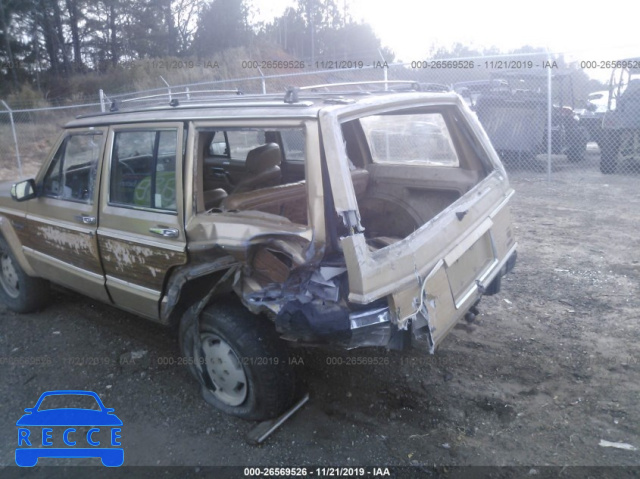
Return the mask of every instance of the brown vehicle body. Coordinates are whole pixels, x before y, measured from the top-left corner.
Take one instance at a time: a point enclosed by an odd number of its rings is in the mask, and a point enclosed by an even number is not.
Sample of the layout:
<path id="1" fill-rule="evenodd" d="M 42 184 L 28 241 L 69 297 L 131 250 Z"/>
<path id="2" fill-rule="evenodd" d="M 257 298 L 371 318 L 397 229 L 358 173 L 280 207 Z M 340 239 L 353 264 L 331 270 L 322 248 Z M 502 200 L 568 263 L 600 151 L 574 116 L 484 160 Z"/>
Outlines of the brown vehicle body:
<path id="1" fill-rule="evenodd" d="M 163 324 L 197 325 L 199 318 L 232 292 L 252 314 L 250 321 L 269 324 L 275 336 L 300 344 L 346 347 L 381 346 L 399 349 L 419 344 L 433 352 L 456 322 L 474 308 L 482 295 L 498 292 L 500 277 L 514 266 L 516 245 L 509 215 L 510 188 L 506 174 L 482 127 L 457 95 L 449 93 L 383 92 L 367 95 L 321 93 L 286 101 L 272 97 L 224 97 L 212 102 L 95 115 L 70 121 L 35 180 L 14 185 L 12 200 L 7 182 L 0 187 L 0 229 L 4 242 L 3 261 L 30 278 L 42 278 Z M 239 412 L 250 396 L 252 372 L 244 369 L 238 377 L 247 379 L 244 395 L 219 396 L 211 402 L 230 413 L 256 419 L 280 413 L 290 398 L 268 411 Z M 206 350 L 192 371 L 209 392 L 221 391 L 213 372 L 206 368 Z M 5 274 L 2 280 L 4 296 L 11 296 L 13 276 Z M 204 332 L 194 340 L 196 359 L 207 339 Z M 224 332 L 215 333 L 241 356 Z"/>

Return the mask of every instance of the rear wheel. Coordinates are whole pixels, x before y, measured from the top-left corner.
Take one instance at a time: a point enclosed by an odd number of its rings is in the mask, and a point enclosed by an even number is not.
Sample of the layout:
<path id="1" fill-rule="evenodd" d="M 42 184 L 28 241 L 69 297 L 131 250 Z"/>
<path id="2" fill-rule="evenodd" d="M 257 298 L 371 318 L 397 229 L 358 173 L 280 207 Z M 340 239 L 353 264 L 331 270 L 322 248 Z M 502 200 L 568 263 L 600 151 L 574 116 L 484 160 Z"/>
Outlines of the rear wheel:
<path id="1" fill-rule="evenodd" d="M 567 159 L 571 162 L 579 162 L 585 159 L 588 136 L 586 129 L 578 127 L 571 130 L 570 131 L 567 136 Z"/>
<path id="2" fill-rule="evenodd" d="M 39 310 L 47 303 L 49 290 L 49 285 L 48 281 L 38 278 L 28 276 L 21 268 L 13 253 L 4 239 L 0 237 L 0 300 L 7 305 L 9 309 L 19 313 L 27 313 Z"/>
<path id="3" fill-rule="evenodd" d="M 617 151 L 617 163 L 621 164 L 635 172 L 637 172 L 640 168 L 640 130 L 634 129 L 627 130 L 624 130 L 620 135 L 619 145 Z"/>
<path id="4" fill-rule="evenodd" d="M 289 363 L 288 350 L 284 341 L 279 338 L 272 324 L 266 319 L 252 314 L 235 301 L 227 304 L 217 304 L 206 307 L 196 322 L 190 309 L 184 316 L 180 326 L 180 344 L 182 353 L 190 367 L 190 372 L 200 381 L 203 398 L 210 404 L 228 414 L 251 420 L 263 420 L 275 417 L 284 412 L 293 402 L 295 391 L 295 383 L 293 370 Z"/>

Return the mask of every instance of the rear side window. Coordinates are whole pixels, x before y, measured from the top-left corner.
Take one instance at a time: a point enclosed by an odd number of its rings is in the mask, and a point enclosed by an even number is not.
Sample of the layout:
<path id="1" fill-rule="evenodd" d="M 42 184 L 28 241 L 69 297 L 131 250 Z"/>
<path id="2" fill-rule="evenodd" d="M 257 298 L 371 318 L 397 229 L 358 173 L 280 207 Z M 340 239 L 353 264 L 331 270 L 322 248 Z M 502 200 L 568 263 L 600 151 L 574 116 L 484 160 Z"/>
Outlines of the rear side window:
<path id="1" fill-rule="evenodd" d="M 220 131 L 215 131 L 208 148 L 208 156 L 213 157 L 218 157 L 232 160 L 236 163 L 244 163 L 246 157 L 250 151 L 267 143 L 277 142 L 283 149 L 284 158 L 288 161 L 299 162 L 304 162 L 304 151 L 305 143 L 304 132 L 300 129 L 290 128 L 278 131 L 262 129 L 243 129 Z"/>
<path id="2" fill-rule="evenodd" d="M 177 208 L 176 203 L 176 171 L 177 129 L 155 131 L 122 131 L 115 134 L 111 166 L 110 197 L 110 203 L 118 205 L 163 210 L 175 212 Z"/>
<path id="3" fill-rule="evenodd" d="M 73 134 L 66 137 L 56 152 L 43 181 L 43 195 L 66 200 L 88 203 L 92 202 L 99 156 L 102 149 L 103 134 L 97 132 L 89 134 Z"/>
<path id="4" fill-rule="evenodd" d="M 360 122 L 364 131 L 371 152 L 373 163 L 379 163 L 413 164 L 437 166 L 459 167 L 459 160 L 444 118 L 441 113 L 422 113 L 420 114 L 396 114 L 374 115 L 361 118 Z"/>

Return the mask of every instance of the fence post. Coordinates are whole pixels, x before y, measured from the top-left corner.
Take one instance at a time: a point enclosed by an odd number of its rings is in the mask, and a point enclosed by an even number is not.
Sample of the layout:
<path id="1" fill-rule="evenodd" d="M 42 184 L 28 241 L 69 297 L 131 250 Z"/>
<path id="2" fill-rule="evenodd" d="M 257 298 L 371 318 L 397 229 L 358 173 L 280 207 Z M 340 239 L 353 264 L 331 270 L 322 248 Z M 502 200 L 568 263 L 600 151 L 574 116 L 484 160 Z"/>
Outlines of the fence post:
<path id="1" fill-rule="evenodd" d="M 266 80 L 264 75 L 260 67 L 258 67 L 258 70 L 261 76 L 262 94 L 265 95 L 266 93 Z"/>
<path id="2" fill-rule="evenodd" d="M 106 111 L 105 106 L 105 97 L 103 89 L 99 89 L 99 98 L 101 110 L 102 114 L 103 113 Z"/>
<path id="3" fill-rule="evenodd" d="M 14 120 L 12 111 L 9 107 L 4 100 L 0 100 L 2 104 L 7 110 L 9 112 L 9 116 L 11 125 L 12 133 L 15 146 L 15 150 L 20 179 L 23 179 L 23 174 L 20 155 L 18 142 L 16 133 Z"/>
<path id="4" fill-rule="evenodd" d="M 168 91 L 169 102 L 173 101 L 172 100 L 172 94 L 171 87 L 167 81 L 160 75 L 160 79 L 164 82 L 167 87 Z"/>
<path id="5" fill-rule="evenodd" d="M 384 90 L 387 91 L 388 89 L 388 68 L 386 65 L 383 69 L 384 82 Z M 378 49 L 378 52 L 384 64 L 386 61 L 380 49 Z"/>
<path id="6" fill-rule="evenodd" d="M 549 184 L 551 181 L 551 172 L 552 168 L 551 164 L 552 160 L 551 156 L 552 152 L 552 110 L 553 106 L 552 97 L 552 69 L 547 66 L 547 179 Z M 548 65 L 551 65 L 551 54 L 548 54 Z"/>

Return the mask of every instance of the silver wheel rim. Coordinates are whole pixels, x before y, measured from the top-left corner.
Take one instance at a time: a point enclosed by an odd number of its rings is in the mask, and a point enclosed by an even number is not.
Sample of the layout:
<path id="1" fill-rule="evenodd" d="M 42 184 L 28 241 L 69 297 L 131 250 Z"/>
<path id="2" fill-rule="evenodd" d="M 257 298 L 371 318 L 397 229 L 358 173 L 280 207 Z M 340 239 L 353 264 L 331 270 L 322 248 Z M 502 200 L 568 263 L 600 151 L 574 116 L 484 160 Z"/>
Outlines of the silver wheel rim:
<path id="1" fill-rule="evenodd" d="M 212 392 L 218 400 L 229 406 L 238 406 L 244 402 L 247 396 L 247 378 L 241 362 L 235 352 L 230 345 L 216 334 L 206 332 L 201 334 L 202 352 L 204 356 L 204 368 L 215 388 Z"/>
<path id="2" fill-rule="evenodd" d="M 0 264 L 1 266 L 0 283 L 5 292 L 12 298 L 17 298 L 19 295 L 19 287 L 18 274 L 11 258 L 7 253 L 2 251 L 0 254 Z"/>

